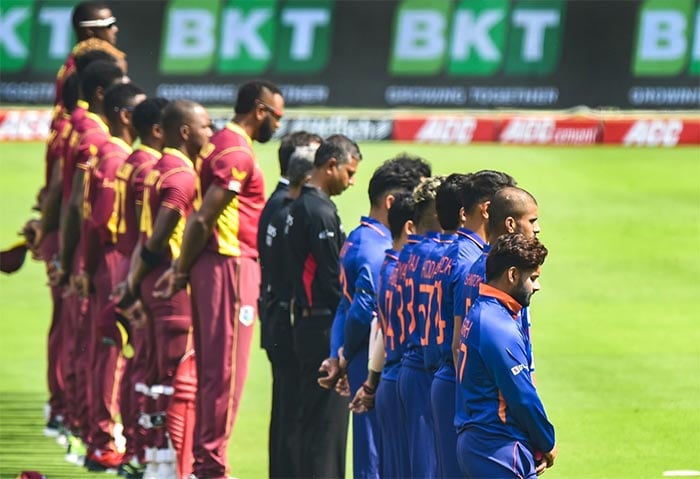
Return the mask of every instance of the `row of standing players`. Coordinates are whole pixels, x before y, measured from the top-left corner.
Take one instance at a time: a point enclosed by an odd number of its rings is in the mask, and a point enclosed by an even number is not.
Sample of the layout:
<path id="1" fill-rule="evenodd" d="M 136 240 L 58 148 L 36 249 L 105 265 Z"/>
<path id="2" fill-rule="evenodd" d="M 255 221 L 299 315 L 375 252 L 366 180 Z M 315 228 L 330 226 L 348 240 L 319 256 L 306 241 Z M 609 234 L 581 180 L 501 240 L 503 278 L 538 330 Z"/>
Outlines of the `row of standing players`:
<path id="1" fill-rule="evenodd" d="M 260 277 L 256 243 L 257 220 L 265 202 L 263 178 L 252 148 L 254 141 L 267 142 L 278 127 L 285 109 L 281 91 L 268 81 L 252 81 L 239 87 L 234 118 L 214 135 L 207 111 L 198 103 L 150 98 L 126 76 L 126 56 L 116 48 L 116 20 L 107 6 L 98 2 L 82 2 L 74 8 L 73 23 L 79 41 L 57 76 L 57 103 L 47 149 L 45 184 L 39 196 L 41 218 L 25 225 L 25 235 L 32 251 L 46 261 L 52 291 L 53 313 L 49 339 L 49 418 L 46 432 L 65 434 L 70 457 L 96 472 L 116 468 L 126 477 L 228 477 L 227 445 L 245 382 L 257 308 Z"/>
<path id="2" fill-rule="evenodd" d="M 270 437 L 270 474 L 275 477 L 341 477 L 344 473 L 348 389 L 355 395 L 351 405 L 358 413 L 372 407 L 376 390 L 377 410 L 354 417 L 354 470 L 357 477 L 458 476 L 455 431 L 469 430 L 469 414 L 454 421 L 455 364 L 466 365 L 452 356 L 449 322 L 461 325 L 463 299 L 436 301 L 456 295 L 461 279 L 471 280 L 472 301 L 483 273 L 463 276 L 496 232 L 528 232 L 522 207 L 530 196 L 513 189 L 500 224 L 488 205 L 497 199 L 498 189 L 513 182 L 507 175 L 489 171 L 422 182 L 406 202 L 399 191 L 412 191 L 431 171 L 425 162 L 408 156 L 389 161 L 376 170 L 370 182 L 370 212 L 346 241 L 331 197 L 351 185 L 361 156 L 356 144 L 342 135 L 323 140 L 301 132 L 283 141 L 294 178 L 282 179 L 263 213 L 256 242 L 257 216 L 263 204 L 262 179 L 251 148 L 252 140 L 267 142 L 278 125 L 285 107 L 279 89 L 267 82 L 253 82 L 240 88 L 234 119 L 211 139 L 210 120 L 201 105 L 183 101 L 166 105 L 162 99 L 146 99 L 138 87 L 124 82 L 125 65 L 119 51 L 93 38 L 82 41 L 59 74 L 58 89 L 64 110 L 56 117 L 47 154 L 47 174 L 40 225 L 31 226 L 32 245 L 48 260 L 55 307 L 50 342 L 50 377 L 52 415 L 88 445 L 86 463 L 94 469 L 131 464 L 125 475 L 140 475 L 142 463 L 159 464 L 161 474 L 186 475 L 194 467 L 194 477 L 223 477 L 227 470 L 226 446 L 246 375 L 251 333 L 258 303 L 263 324 L 263 342 L 273 366 L 274 387 Z M 532 468 L 550 465 L 555 453 L 553 434 L 538 400 L 539 421 L 527 421 L 512 407 L 504 407 L 502 424 L 531 454 Z M 383 335 L 373 352 L 387 363 L 367 370 L 370 331 L 376 315 Z M 126 455 L 114 444 L 114 419 L 120 409 L 127 438 Z M 84 23 L 113 33 L 114 17 L 103 9 Z M 528 315 L 516 307 L 524 334 L 527 370 L 532 370 Z M 256 255 L 260 248 L 264 279 L 259 300 Z M 147 425 L 167 424 L 146 432 L 136 419 L 145 412 Z M 514 404 L 516 400 L 498 388 L 498 404 Z M 283 255 L 266 268 L 266 248 Z M 512 469 L 517 446 L 502 461 Z M 142 144 L 132 154 L 130 145 L 138 133 Z M 525 424 L 540 431 L 513 434 Z M 133 394 L 135 384 L 147 385 L 141 396 Z M 293 182 L 292 195 L 284 191 L 286 182 Z M 81 78 L 69 76 L 76 65 Z M 391 268 L 400 251 L 399 268 Z M 273 282 L 291 278 L 283 287 Z"/>
<path id="3" fill-rule="evenodd" d="M 352 181 L 362 156 L 354 143 L 341 153 L 340 175 L 334 179 L 323 170 L 321 138 L 301 132 L 289 136 L 279 153 L 297 146 L 288 161 L 280 154 L 281 179 L 263 211 L 258 229 L 258 245 L 263 275 L 259 307 L 262 324 L 262 345 L 266 350 L 273 370 L 273 395 L 269 445 L 270 477 L 344 477 L 348 408 L 353 412 L 353 471 L 355 477 L 534 477 L 552 465 L 556 454 L 553 429 L 534 388 L 529 306 L 530 296 L 540 287 L 537 279 L 547 251 L 535 237 L 539 230 L 537 201 L 505 173 L 490 170 L 432 178 L 429 163 L 405 153 L 387 161 L 374 171 L 369 183 L 370 212 L 346 238 L 331 197 L 341 193 Z M 481 334 L 470 335 L 471 328 L 485 317 Z M 503 331 L 498 319 L 508 318 Z"/>

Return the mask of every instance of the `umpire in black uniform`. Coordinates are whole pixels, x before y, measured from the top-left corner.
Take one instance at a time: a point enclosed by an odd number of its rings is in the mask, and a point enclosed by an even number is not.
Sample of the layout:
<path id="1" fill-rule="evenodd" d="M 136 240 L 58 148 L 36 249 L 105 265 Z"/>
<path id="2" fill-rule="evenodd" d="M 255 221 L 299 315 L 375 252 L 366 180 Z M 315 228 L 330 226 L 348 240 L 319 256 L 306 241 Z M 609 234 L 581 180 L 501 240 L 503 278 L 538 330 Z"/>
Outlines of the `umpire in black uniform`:
<path id="1" fill-rule="evenodd" d="M 345 476 L 345 458 L 348 418 L 348 399 L 318 385 L 319 365 L 327 357 L 330 347 L 330 331 L 334 315 L 341 296 L 339 277 L 339 255 L 345 236 L 336 208 L 330 197 L 341 193 L 354 183 L 354 176 L 362 157 L 357 143 L 342 135 L 333 135 L 325 140 L 316 152 L 311 178 L 298 198 L 291 204 L 286 231 L 290 277 L 293 285 L 294 339 L 295 350 L 300 363 L 300 411 L 302 476 L 309 478 L 339 478 Z"/>
<path id="2" fill-rule="evenodd" d="M 303 131 L 299 131 L 287 135 L 282 138 L 278 153 L 281 177 L 274 191 L 269 198 L 261 214 L 258 230 L 257 243 L 262 273 L 258 312 L 261 319 L 261 345 L 266 351 L 271 364 L 273 381 L 269 437 L 269 478 L 283 478 L 300 477 L 300 452 L 297 420 L 299 380 L 299 365 L 293 350 L 290 316 L 291 284 L 284 259 L 286 252 L 283 233 L 290 203 L 298 196 L 313 166 L 314 153 L 322 141 L 320 136 Z"/>

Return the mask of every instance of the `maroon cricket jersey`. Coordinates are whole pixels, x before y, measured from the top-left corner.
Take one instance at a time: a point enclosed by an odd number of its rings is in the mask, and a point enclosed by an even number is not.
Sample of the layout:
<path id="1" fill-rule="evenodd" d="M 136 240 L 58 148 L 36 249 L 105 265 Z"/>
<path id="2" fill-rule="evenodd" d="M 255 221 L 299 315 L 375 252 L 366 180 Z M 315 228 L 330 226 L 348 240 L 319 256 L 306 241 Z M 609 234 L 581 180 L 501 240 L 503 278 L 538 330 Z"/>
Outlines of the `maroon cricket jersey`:
<path id="1" fill-rule="evenodd" d="M 48 187 L 50 182 L 53 169 L 57 162 L 62 169 L 65 144 L 70 133 L 71 124 L 70 121 L 70 115 L 64 114 L 52 125 L 47 142 L 47 148 L 45 158 L 45 173 L 44 188 Z"/>
<path id="2" fill-rule="evenodd" d="M 110 139 L 109 129 L 105 122 L 97 115 L 84 109 L 88 103 L 82 102 L 71 116 L 72 129 L 66 147 L 63 166 L 63 197 L 66 202 L 70 198 L 73 179 L 76 169 L 87 170 L 87 163 L 90 158 L 96 156 L 100 145 Z"/>
<path id="3" fill-rule="evenodd" d="M 116 225 L 112 223 L 112 213 L 115 197 L 115 182 L 117 170 L 126 160 L 132 152 L 132 148 L 121 139 L 116 137 L 111 137 L 98 147 L 96 155 L 89 158 L 85 178 L 83 206 L 83 227 L 82 234 L 85 239 L 84 243 L 85 248 L 84 253 L 86 264 L 95 260 L 99 256 L 104 245 L 113 245 L 116 241 Z M 90 267 L 86 266 L 87 271 L 93 271 Z"/>
<path id="4" fill-rule="evenodd" d="M 264 184 L 263 175 L 257 163 L 252 147 L 252 140 L 242 128 L 233 122 L 229 122 L 226 127 L 216 133 L 202 153 L 203 159 L 198 164 L 200 187 L 199 191 L 203 197 L 210 186 L 215 186 L 237 193 L 218 218 L 212 235 L 207 245 L 208 249 L 226 256 L 257 258 L 257 229 L 260 216 L 265 203 Z"/>
<path id="5" fill-rule="evenodd" d="M 193 163 L 186 155 L 177 149 L 169 148 L 164 148 L 162 158 L 155 164 L 146 177 L 143 196 L 143 205 L 140 224 L 141 235 L 144 241 L 152 235 L 155 222 L 159 210 L 164 207 L 174 210 L 180 214 L 180 219 L 169 240 L 169 249 L 166 255 L 160 260 L 164 264 L 170 264 L 172 260 L 179 257 L 186 220 L 193 208 L 193 204 L 196 197 L 196 175 Z"/>
<path id="6" fill-rule="evenodd" d="M 116 226 L 116 249 L 125 256 L 130 256 L 135 247 L 139 237 L 139 220 L 136 216 L 136 206 L 142 206 L 143 200 L 144 183 L 147 174 L 162 156 L 161 152 L 144 145 L 139 145 L 134 151 L 118 169 L 115 186 L 115 198 L 112 223 Z"/>

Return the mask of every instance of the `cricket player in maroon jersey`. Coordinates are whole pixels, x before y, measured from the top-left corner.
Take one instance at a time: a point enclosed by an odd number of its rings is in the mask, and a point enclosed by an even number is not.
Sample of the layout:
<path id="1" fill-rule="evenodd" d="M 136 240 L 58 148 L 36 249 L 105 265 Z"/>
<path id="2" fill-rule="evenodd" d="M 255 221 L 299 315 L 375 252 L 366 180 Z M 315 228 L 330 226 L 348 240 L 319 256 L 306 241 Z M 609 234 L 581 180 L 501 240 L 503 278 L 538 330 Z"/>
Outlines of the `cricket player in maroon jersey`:
<path id="1" fill-rule="evenodd" d="M 145 177 L 151 169 L 161 157 L 164 140 L 160 123 L 162 110 L 169 103 L 165 98 L 147 98 L 137 106 L 132 113 L 132 122 L 141 143 L 117 171 L 115 186 L 115 200 L 110 221 L 117 233 L 116 249 L 128 264 L 139 237 L 141 215 Z M 127 445 L 125 460 L 121 467 L 129 475 L 137 475 L 142 469 L 145 462 L 144 451 L 146 432 L 138 423 L 140 413 L 147 410 L 149 401 L 143 394 L 136 392 L 135 384 L 151 384 L 155 373 L 150 361 L 152 348 L 150 342 L 154 339 L 149 327 L 131 327 L 129 338 L 135 354 L 127 363 L 122 380 L 121 399 L 121 413 Z"/>
<path id="2" fill-rule="evenodd" d="M 167 388 L 173 386 L 182 361 L 193 361 L 191 301 L 186 289 L 179 290 L 171 298 L 153 297 L 155 282 L 178 257 L 186 219 L 191 212 L 196 195 L 197 177 L 193 162 L 212 134 L 210 117 L 201 105 L 190 101 L 180 100 L 170 104 L 163 110 L 162 127 L 165 137 L 163 155 L 146 177 L 140 228 L 142 237 L 128 274 L 121 306 L 132 303 L 139 295 L 154 327 L 156 374 L 152 384 Z M 192 444 L 194 429 L 194 389 L 180 390 L 179 381 L 172 395 L 164 394 L 158 397 L 155 412 L 166 411 L 165 423 L 175 450 L 170 450 L 165 430 L 161 428 L 156 431 L 152 446 L 156 448 L 157 477 L 182 477 L 190 474 L 192 466 Z M 184 408 L 171 406 L 179 401 Z M 190 385 L 196 381 L 196 377 L 190 376 Z M 189 398 L 186 404 L 180 399 Z"/>
<path id="3" fill-rule="evenodd" d="M 113 84 L 123 81 L 123 72 L 114 62 L 94 61 L 82 71 L 80 80 L 83 97 L 88 103 L 83 104 L 87 109 L 83 110 L 79 104 L 72 116 L 72 132 L 64 155 L 63 184 L 58 266 L 52 273 L 52 284 L 67 287 L 71 273 L 75 275 L 82 270 L 82 255 L 75 253 L 84 247 L 79 244 L 84 190 L 84 174 L 88 157 L 97 153 L 98 146 L 108 140 L 110 135 L 103 109 L 104 91 Z M 85 440 L 88 434 L 87 417 L 88 357 L 88 337 L 86 325 L 87 304 L 85 293 L 77 294 L 72 281 L 63 303 L 67 321 L 66 331 L 68 335 L 64 341 L 66 365 L 72 366 L 72 370 L 66 371 L 67 410 L 74 439 L 81 438 Z M 69 441 L 72 455 L 79 445 L 79 441 Z M 72 457 L 76 462 L 80 457 Z"/>
<path id="4" fill-rule="evenodd" d="M 197 403 L 197 420 L 194 443 L 194 476 L 200 478 L 225 478 L 229 469 L 226 451 L 247 374 L 248 361 L 257 310 L 260 280 L 256 239 L 259 217 L 265 203 L 263 176 L 252 149 L 253 141 L 268 142 L 278 127 L 284 111 L 284 101 L 280 91 L 274 84 L 266 81 L 253 81 L 239 87 L 234 119 L 213 136 L 198 168 L 202 200 L 199 209 L 189 219 L 185 230 L 180 258 L 162 279 L 163 295 L 169 296 L 189 283 L 191 288 L 198 382 Z"/>
<path id="5" fill-rule="evenodd" d="M 89 159 L 87 165 L 81 238 L 82 238 L 84 271 L 77 279 L 81 290 L 89 292 L 90 310 L 90 360 L 92 379 L 89 383 L 89 425 L 88 448 L 85 466 L 90 470 L 102 470 L 119 466 L 123 459 L 114 442 L 114 428 L 116 419 L 119 414 L 119 389 L 124 367 L 124 359 L 118 346 L 106 340 L 101 320 L 101 311 L 109 304 L 109 297 L 119 280 L 126 275 L 128 264 L 125 257 L 115 249 L 116 235 L 115 225 L 111 221 L 115 197 L 114 188 L 117 170 L 132 152 L 131 146 L 137 135 L 131 121 L 131 113 L 137 104 L 145 99 L 145 94 L 138 86 L 128 83 L 113 86 L 106 91 L 104 98 L 104 113 L 109 123 L 111 137 L 100 145 L 95 156 Z"/>

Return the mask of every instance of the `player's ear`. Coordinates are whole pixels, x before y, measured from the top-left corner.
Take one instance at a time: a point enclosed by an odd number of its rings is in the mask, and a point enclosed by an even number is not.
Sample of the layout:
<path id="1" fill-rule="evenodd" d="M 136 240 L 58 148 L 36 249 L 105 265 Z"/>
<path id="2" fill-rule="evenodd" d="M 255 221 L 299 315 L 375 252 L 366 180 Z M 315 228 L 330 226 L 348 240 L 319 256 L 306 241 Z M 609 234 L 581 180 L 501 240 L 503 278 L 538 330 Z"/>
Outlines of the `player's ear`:
<path id="1" fill-rule="evenodd" d="M 104 99 L 105 90 L 102 86 L 98 86 L 95 90 L 95 98 L 100 105 L 102 103 Z"/>
<path id="2" fill-rule="evenodd" d="M 467 213 L 464 207 L 461 207 L 459 211 L 459 215 L 460 225 L 465 223 L 467 219 Z"/>
<path id="3" fill-rule="evenodd" d="M 189 125 L 185 124 L 181 124 L 179 128 L 180 135 L 183 140 L 188 140 L 190 136 L 190 129 Z"/>
<path id="4" fill-rule="evenodd" d="M 481 203 L 479 206 L 481 216 L 484 220 L 488 220 L 489 216 L 488 212 L 488 208 L 490 204 L 491 200 Z"/>
<path id="5" fill-rule="evenodd" d="M 387 194 L 384 198 L 384 206 L 386 210 L 389 210 L 393 204 L 395 197 L 393 194 Z"/>
<path id="6" fill-rule="evenodd" d="M 413 221 L 414 220 L 408 220 L 404 225 L 404 232 L 406 235 L 415 234 L 415 225 Z"/>
<path id="7" fill-rule="evenodd" d="M 151 127 L 151 136 L 154 138 L 159 140 L 163 138 L 164 134 L 162 127 L 160 124 L 153 124 Z"/>
<path id="8" fill-rule="evenodd" d="M 336 168 L 338 166 L 338 162 L 336 158 L 332 157 L 327 161 L 326 166 L 326 170 L 327 174 L 332 175 L 332 170 Z"/>
<path id="9" fill-rule="evenodd" d="M 518 282 L 520 276 L 520 272 L 519 271 L 515 266 L 510 266 L 507 271 L 508 279 L 509 283 L 514 284 Z"/>
<path id="10" fill-rule="evenodd" d="M 505 219 L 505 223 L 506 231 L 509 233 L 515 233 L 516 231 L 517 224 L 514 218 L 510 216 Z"/>

